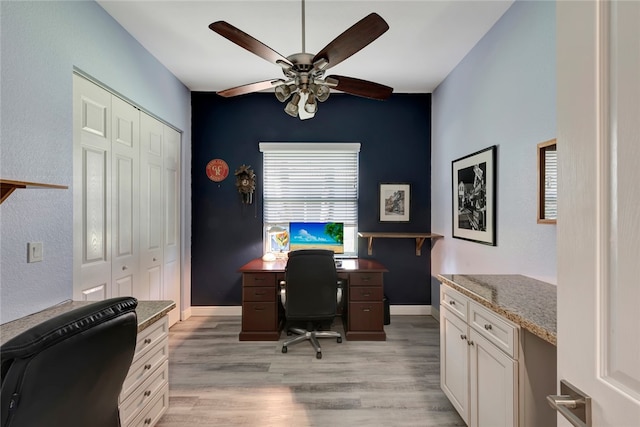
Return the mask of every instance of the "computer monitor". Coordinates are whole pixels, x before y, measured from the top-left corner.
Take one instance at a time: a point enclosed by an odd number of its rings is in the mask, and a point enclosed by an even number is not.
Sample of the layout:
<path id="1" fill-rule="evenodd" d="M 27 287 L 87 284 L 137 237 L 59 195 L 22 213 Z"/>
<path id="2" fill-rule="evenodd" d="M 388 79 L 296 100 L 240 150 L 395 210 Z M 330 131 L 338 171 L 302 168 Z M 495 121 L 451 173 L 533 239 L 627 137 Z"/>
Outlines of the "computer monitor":
<path id="1" fill-rule="evenodd" d="M 301 249 L 324 249 L 331 250 L 336 254 L 344 254 L 344 224 L 337 222 L 289 222 L 289 248 L 291 251 Z"/>

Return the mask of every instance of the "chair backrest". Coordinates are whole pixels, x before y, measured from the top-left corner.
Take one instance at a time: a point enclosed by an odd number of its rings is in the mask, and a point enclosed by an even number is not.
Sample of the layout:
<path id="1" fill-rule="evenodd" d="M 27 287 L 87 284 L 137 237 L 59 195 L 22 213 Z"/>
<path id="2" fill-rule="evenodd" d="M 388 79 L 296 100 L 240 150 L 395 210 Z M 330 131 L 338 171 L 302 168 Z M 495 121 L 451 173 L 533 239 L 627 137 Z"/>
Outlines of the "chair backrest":
<path id="1" fill-rule="evenodd" d="M 2 427 L 66 426 L 116 427 L 120 425 L 118 401 L 122 386 L 131 364 L 135 349 L 137 334 L 136 298 L 122 297 L 97 302 L 73 310 L 46 321 L 28 330 L 8 341 L 0 348 L 0 367 L 1 379 L 0 406 Z"/>
<path id="2" fill-rule="evenodd" d="M 291 251 L 289 255 L 285 275 L 286 296 L 285 311 L 288 320 L 301 321 L 329 320 L 336 316 L 337 296 L 337 275 L 333 252 L 328 250 L 310 249 Z"/>

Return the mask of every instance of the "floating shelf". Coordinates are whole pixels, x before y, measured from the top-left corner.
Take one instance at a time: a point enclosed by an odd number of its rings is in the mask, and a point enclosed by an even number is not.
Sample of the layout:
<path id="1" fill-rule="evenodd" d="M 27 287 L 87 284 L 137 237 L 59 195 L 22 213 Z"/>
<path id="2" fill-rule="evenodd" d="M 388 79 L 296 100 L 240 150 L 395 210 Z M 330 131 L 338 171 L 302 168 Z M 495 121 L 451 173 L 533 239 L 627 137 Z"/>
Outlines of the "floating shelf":
<path id="1" fill-rule="evenodd" d="M 33 188 L 63 189 L 69 188 L 66 186 L 49 184 L 32 182 L 0 179 L 0 188 L 1 192 L 0 199 L 0 204 L 13 193 L 16 189 Z"/>
<path id="2" fill-rule="evenodd" d="M 415 238 L 416 244 L 416 256 L 421 256 L 421 249 L 425 240 L 430 239 L 436 239 L 443 238 L 442 235 L 431 233 L 409 233 L 387 232 L 358 232 L 358 236 L 368 239 L 368 256 L 373 254 L 372 246 L 374 238 Z"/>

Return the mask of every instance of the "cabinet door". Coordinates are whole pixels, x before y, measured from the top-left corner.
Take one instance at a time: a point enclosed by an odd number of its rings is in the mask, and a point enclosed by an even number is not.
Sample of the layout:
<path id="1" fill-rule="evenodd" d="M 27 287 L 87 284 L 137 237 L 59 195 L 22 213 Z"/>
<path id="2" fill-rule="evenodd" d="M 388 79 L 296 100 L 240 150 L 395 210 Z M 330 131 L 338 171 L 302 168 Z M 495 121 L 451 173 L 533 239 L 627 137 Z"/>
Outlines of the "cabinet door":
<path id="1" fill-rule="evenodd" d="M 440 324 L 441 377 L 441 387 L 464 421 L 469 425 L 469 361 L 468 328 L 467 324 L 449 310 L 446 306 L 442 306 Z"/>
<path id="2" fill-rule="evenodd" d="M 516 427 L 518 422 L 517 403 L 517 362 L 508 356 L 474 330 L 470 329 L 470 410 L 471 418 L 469 427 Z"/>

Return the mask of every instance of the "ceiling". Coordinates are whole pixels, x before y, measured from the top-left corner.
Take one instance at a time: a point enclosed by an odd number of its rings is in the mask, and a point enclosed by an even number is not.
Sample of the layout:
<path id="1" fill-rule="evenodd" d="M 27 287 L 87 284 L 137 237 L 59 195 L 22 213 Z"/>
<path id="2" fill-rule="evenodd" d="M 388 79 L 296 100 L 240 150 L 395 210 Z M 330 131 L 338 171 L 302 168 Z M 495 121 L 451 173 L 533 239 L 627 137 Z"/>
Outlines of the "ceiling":
<path id="1" fill-rule="evenodd" d="M 367 80 L 393 87 L 395 93 L 431 93 L 512 4 L 514 0 L 413 0 L 409 1 L 325 0 L 305 0 L 305 52 L 315 54 L 345 30 L 373 11 L 377 13 L 389 24 L 390 29 L 371 44 L 331 69 L 331 73 Z M 149 0 L 137 1 L 96 0 L 100 5 L 167 68 L 192 91 L 217 91 L 259 81 L 283 77 L 280 68 L 232 43 L 209 29 L 208 25 L 214 21 L 223 20 L 254 37 L 285 57 L 302 51 L 302 0 L 243 0 L 225 1 Z"/>

